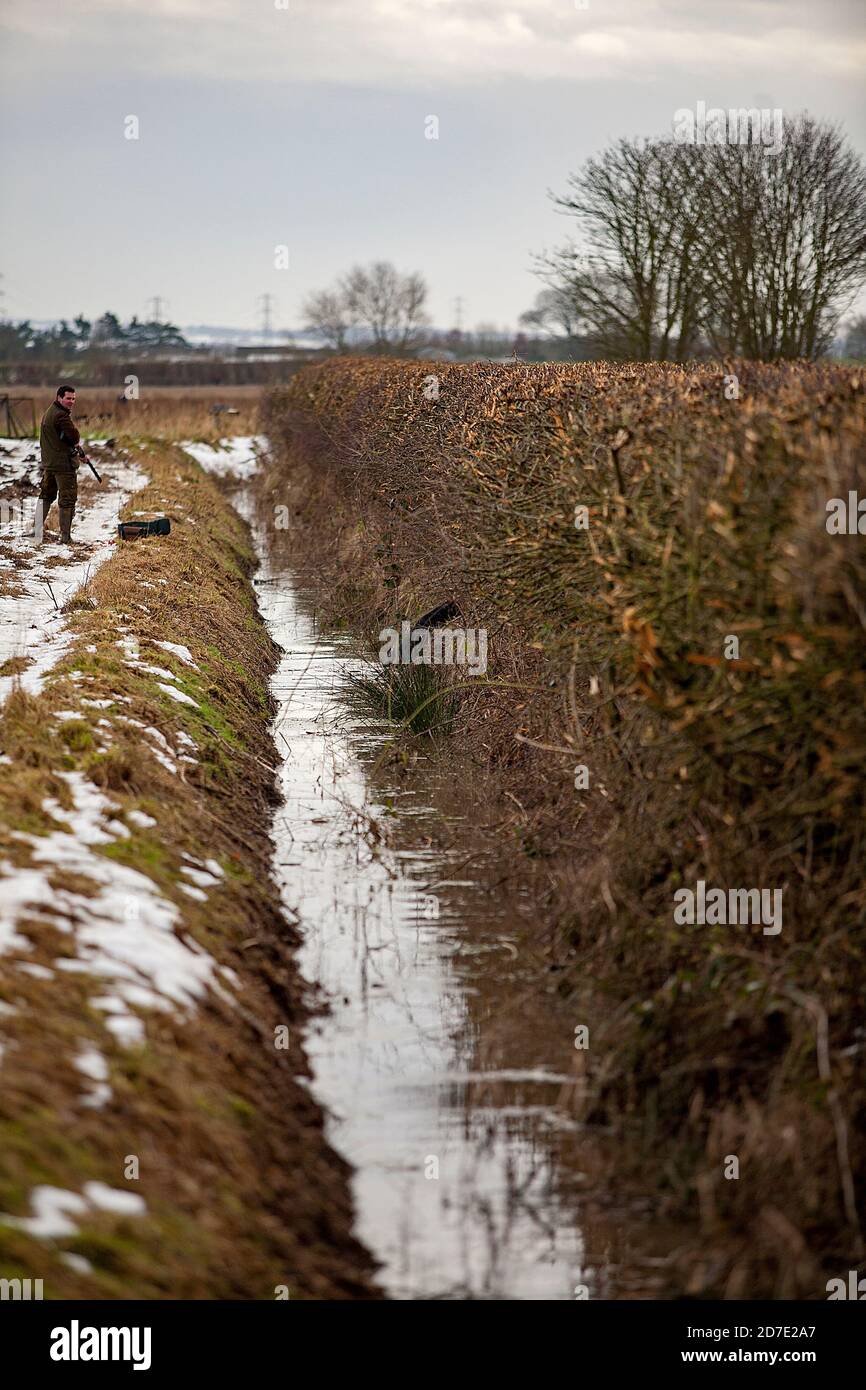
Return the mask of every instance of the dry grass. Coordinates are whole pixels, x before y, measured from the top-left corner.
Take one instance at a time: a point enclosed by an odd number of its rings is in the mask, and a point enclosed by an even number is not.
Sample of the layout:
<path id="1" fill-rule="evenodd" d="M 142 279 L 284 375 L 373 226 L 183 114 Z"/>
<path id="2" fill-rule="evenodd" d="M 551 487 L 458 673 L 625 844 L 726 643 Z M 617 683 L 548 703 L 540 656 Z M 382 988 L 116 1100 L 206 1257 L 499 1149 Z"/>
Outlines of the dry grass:
<path id="1" fill-rule="evenodd" d="M 119 402 L 122 386 L 116 390 L 94 387 L 84 387 L 77 390 L 75 417 L 81 428 L 83 440 L 107 437 L 173 441 L 197 439 L 213 443 L 229 434 L 248 435 L 255 431 L 261 391 L 259 386 L 192 387 L 163 387 L 141 384 L 139 400 Z M 54 397 L 51 389 L 32 388 L 28 393 L 34 397 L 37 422 Z M 229 406 L 236 414 L 213 412 L 216 405 Z"/>

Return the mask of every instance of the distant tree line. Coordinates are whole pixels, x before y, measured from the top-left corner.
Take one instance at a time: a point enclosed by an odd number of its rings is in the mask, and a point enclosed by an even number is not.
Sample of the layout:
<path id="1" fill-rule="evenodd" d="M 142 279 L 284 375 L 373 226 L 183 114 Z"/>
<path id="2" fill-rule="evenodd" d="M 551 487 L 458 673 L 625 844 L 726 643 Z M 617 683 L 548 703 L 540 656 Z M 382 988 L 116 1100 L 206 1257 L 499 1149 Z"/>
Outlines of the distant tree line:
<path id="1" fill-rule="evenodd" d="M 432 329 L 426 309 L 427 287 L 420 273 L 402 273 L 389 261 L 378 261 L 365 266 L 356 265 L 330 287 L 310 294 L 303 303 L 304 327 L 315 334 L 323 346 L 337 353 L 351 352 L 399 356 L 422 355 L 468 360 L 489 359 L 500 360 L 515 355 L 524 360 L 543 360 L 552 356 L 573 357 L 573 347 L 553 345 L 542 330 L 534 336 L 524 331 L 518 333 L 483 322 L 470 332 L 455 328 L 447 331 Z"/>
<path id="2" fill-rule="evenodd" d="M 27 320 L 16 323 L 0 323 L 0 362 L 19 362 L 69 359 L 79 356 L 90 358 L 121 352 L 139 357 L 169 349 L 184 350 L 190 347 L 176 325 L 152 320 L 143 321 L 134 316 L 125 326 L 113 313 L 107 312 L 92 323 L 79 314 L 71 323 L 64 319 L 48 328 L 40 329 Z"/>
<path id="3" fill-rule="evenodd" d="M 673 138 L 650 140 L 621 139 L 570 177 L 566 194 L 553 198 L 557 209 L 577 222 L 579 237 L 536 259 L 536 271 L 547 285 L 521 323 L 568 338 L 597 356 L 618 360 L 685 360 L 704 355 L 739 355 L 758 360 L 820 356 L 832 345 L 842 317 L 866 280 L 866 168 L 836 126 L 802 115 L 784 119 L 780 144 L 774 150 L 754 134 L 741 143 L 681 143 Z"/>

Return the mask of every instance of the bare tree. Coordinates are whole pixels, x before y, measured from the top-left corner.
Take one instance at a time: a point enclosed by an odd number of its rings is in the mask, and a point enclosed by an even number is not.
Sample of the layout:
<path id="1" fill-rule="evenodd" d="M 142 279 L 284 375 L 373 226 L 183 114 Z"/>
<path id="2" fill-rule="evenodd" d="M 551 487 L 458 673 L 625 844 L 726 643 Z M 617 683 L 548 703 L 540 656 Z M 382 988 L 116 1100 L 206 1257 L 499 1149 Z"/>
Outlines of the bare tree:
<path id="1" fill-rule="evenodd" d="M 755 130 L 741 143 L 694 145 L 671 141 L 620 141 L 571 179 L 568 195 L 554 200 L 559 210 L 576 218 L 582 237 L 539 259 L 539 272 L 551 287 L 567 297 L 601 351 L 611 358 L 683 360 L 705 349 L 759 359 L 817 357 L 830 346 L 840 319 L 866 277 L 866 169 L 837 128 L 805 115 L 786 119 L 778 147 L 764 144 Z"/>
<path id="2" fill-rule="evenodd" d="M 567 338 L 577 337 L 580 332 L 582 321 L 576 310 L 573 297 L 566 285 L 556 285 L 541 290 L 537 295 L 533 307 L 520 315 L 519 321 L 522 326 L 542 332 L 561 334 Z"/>
<path id="3" fill-rule="evenodd" d="M 718 211 L 704 229 L 702 253 L 705 281 L 704 326 L 714 349 L 759 359 L 816 357 L 829 348 L 839 322 L 866 276 L 866 169 L 837 127 L 805 115 L 784 120 L 782 145 L 777 153 L 755 139 L 746 144 L 712 145 L 702 150 L 707 204 Z"/>
<path id="4" fill-rule="evenodd" d="M 423 278 L 418 273 L 403 275 L 389 262 L 379 261 L 367 267 L 355 266 L 340 282 L 345 304 L 354 321 L 365 326 L 371 334 L 373 350 L 379 352 L 406 351 L 420 343 L 420 330 L 429 322 L 423 310 L 427 292 Z"/>
<path id="5" fill-rule="evenodd" d="M 693 173 L 695 151 L 670 141 L 619 141 L 598 159 L 590 159 L 580 174 L 570 178 L 568 194 L 553 200 L 560 211 L 577 219 L 583 245 L 571 242 L 540 260 L 539 271 L 551 286 L 569 298 L 574 315 L 585 322 L 589 334 L 608 357 L 683 360 L 696 350 L 700 320 L 701 278 L 699 251 L 703 205 L 702 190 Z"/>
<path id="6" fill-rule="evenodd" d="M 346 351 L 348 331 L 354 324 L 343 294 L 338 290 L 323 290 L 311 294 L 304 303 L 302 310 L 305 320 L 305 326 L 314 331 L 321 337 L 324 343 L 339 352 Z"/>
<path id="7" fill-rule="evenodd" d="M 338 351 L 345 351 L 349 329 L 360 328 L 366 330 L 372 352 L 408 352 L 421 341 L 421 329 L 429 322 L 423 310 L 427 292 L 423 278 L 418 274 L 401 274 L 390 262 L 378 261 L 366 267 L 355 266 L 331 289 L 315 292 L 308 297 L 303 306 L 306 324 Z"/>

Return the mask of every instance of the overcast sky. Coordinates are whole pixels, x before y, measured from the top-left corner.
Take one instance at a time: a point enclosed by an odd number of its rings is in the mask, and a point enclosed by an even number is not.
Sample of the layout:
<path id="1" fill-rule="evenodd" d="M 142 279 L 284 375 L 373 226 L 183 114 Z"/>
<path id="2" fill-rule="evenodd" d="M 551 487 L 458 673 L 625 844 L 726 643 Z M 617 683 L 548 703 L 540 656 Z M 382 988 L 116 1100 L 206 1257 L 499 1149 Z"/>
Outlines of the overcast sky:
<path id="1" fill-rule="evenodd" d="M 568 174 L 615 136 L 669 133 L 675 110 L 697 104 L 804 109 L 842 123 L 857 149 L 866 153 L 866 3 L 862 0 L 588 0 L 455 0 L 38 0 L 1 0 L 0 110 L 3 193 L 1 268 L 5 315 L 10 318 L 143 313 L 158 294 L 175 322 L 256 326 L 260 295 L 273 294 L 275 326 L 300 326 L 302 298 L 355 263 L 383 257 L 426 276 L 434 322 L 451 327 L 459 296 L 464 328 L 483 322 L 512 326 L 540 288 L 531 273 L 532 253 L 561 242 L 569 226 L 549 205 L 547 190 L 562 191 Z M 288 246 L 289 269 L 274 268 L 274 247 Z M 125 139 L 129 115 L 139 122 L 139 139 Z M 426 139 L 430 116 L 438 117 L 438 140 Z"/>

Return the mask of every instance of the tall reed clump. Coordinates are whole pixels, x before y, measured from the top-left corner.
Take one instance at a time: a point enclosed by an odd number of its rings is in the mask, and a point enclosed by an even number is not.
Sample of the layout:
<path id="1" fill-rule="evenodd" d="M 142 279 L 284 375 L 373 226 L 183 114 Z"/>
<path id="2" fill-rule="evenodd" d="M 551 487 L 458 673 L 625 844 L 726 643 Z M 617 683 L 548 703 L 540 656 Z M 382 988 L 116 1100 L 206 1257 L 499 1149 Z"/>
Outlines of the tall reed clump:
<path id="1" fill-rule="evenodd" d="M 864 377 L 857 369 L 808 364 L 452 365 L 343 359 L 306 370 L 267 398 L 263 421 L 284 467 L 301 468 L 324 500 L 319 541 L 351 549 L 357 570 L 337 591 L 353 621 L 392 617 L 395 593 L 456 598 L 473 622 L 492 628 L 491 693 L 472 704 L 487 758 L 543 837 L 546 879 L 539 932 L 552 932 L 561 952 L 560 995 L 593 1024 L 586 1117 L 630 1125 L 649 1152 L 663 1142 L 659 1182 L 676 1210 L 699 1207 L 704 1243 L 720 1226 L 733 1236 L 716 1262 L 692 1251 L 688 1288 L 824 1296 L 819 1272 L 861 1258 L 863 1247 L 854 1192 L 866 1169 L 862 1018 L 864 971 L 864 766 L 866 762 L 866 558 L 862 536 L 828 530 L 828 501 L 866 496 Z M 677 921 L 674 895 L 701 882 L 724 891 L 768 888 L 781 891 L 782 928 Z M 537 693 L 504 699 L 494 686 L 532 682 Z M 736 1154 L 746 1181 L 724 1181 L 724 1159 Z"/>
<path id="2" fill-rule="evenodd" d="M 387 666 L 371 663 L 366 672 L 350 674 L 345 691 L 346 701 L 359 718 L 385 721 L 410 734 L 435 736 L 448 734 L 452 726 L 456 710 L 456 692 L 442 680 L 437 669 L 428 665 Z"/>

